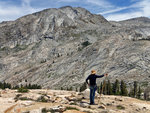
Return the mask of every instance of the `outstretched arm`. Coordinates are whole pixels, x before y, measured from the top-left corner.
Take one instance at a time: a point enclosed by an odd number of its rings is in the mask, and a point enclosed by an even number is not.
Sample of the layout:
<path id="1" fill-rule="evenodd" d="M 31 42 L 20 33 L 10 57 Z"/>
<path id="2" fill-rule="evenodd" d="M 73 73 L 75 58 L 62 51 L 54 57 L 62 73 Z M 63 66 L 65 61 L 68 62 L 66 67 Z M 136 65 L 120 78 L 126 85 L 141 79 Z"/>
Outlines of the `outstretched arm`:
<path id="1" fill-rule="evenodd" d="M 104 75 L 96 75 L 96 78 L 100 78 L 104 77 Z"/>
<path id="2" fill-rule="evenodd" d="M 108 76 L 107 72 L 106 74 L 102 75 L 96 75 L 97 78 L 101 78 L 105 76 Z"/>

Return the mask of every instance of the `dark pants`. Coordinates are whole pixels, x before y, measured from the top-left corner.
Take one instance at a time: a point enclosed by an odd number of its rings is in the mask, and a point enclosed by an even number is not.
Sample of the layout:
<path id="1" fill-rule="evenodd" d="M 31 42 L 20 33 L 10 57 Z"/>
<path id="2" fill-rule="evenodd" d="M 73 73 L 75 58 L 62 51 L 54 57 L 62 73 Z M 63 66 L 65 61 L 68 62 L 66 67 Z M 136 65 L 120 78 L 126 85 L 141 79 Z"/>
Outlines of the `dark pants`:
<path id="1" fill-rule="evenodd" d="M 97 90 L 97 86 L 96 85 L 94 86 L 90 86 L 90 104 L 94 104 L 95 92 Z"/>

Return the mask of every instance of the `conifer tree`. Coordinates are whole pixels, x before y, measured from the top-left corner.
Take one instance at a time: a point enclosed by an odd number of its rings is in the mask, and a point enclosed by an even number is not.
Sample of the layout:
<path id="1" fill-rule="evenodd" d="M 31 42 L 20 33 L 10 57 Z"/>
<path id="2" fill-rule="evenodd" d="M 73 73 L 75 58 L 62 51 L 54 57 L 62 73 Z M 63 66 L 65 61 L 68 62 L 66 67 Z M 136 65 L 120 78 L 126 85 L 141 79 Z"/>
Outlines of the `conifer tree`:
<path id="1" fill-rule="evenodd" d="M 123 96 L 127 96 L 128 94 L 128 92 L 126 88 L 126 85 L 123 80 L 121 80 L 120 91 L 121 89 L 120 94 Z"/>
<path id="2" fill-rule="evenodd" d="M 2 83 L 0 81 L 0 89 L 2 89 Z"/>
<path id="3" fill-rule="evenodd" d="M 0 89 L 4 89 L 7 88 L 11 89 L 11 84 L 7 83 L 4 81 L 4 83 L 0 82 Z"/>
<path id="4" fill-rule="evenodd" d="M 137 90 L 138 92 L 137 87 L 137 81 L 134 81 L 134 95 L 132 96 L 137 97 Z"/>
<path id="5" fill-rule="evenodd" d="M 105 80 L 104 79 L 102 89 L 102 93 L 106 95 L 107 93 L 107 84 Z"/>
<path id="6" fill-rule="evenodd" d="M 134 97 L 134 88 L 131 88 L 129 92 L 129 97 Z"/>
<path id="7" fill-rule="evenodd" d="M 140 86 L 139 86 L 137 94 L 137 98 L 140 99 L 141 97 L 141 91 L 142 93 Z"/>
<path id="8" fill-rule="evenodd" d="M 120 93 L 119 84 L 119 80 L 117 78 L 115 82 L 113 85 L 113 94 L 115 95 L 119 95 Z"/>
<path id="9" fill-rule="evenodd" d="M 107 87 L 107 94 L 110 95 L 112 94 L 112 87 L 110 81 L 111 80 L 108 80 Z"/>

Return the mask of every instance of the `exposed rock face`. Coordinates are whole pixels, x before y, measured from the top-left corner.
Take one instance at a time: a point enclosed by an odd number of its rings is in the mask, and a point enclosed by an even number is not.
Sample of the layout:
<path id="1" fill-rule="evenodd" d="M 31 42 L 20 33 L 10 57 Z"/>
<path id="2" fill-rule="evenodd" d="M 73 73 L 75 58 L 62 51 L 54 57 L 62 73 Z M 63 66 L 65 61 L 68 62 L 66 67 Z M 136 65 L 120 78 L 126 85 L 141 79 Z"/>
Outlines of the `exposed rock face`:
<path id="1" fill-rule="evenodd" d="M 31 83 L 34 84 L 42 85 L 43 88 L 58 88 L 63 87 L 63 88 L 72 86 L 77 87 L 84 82 L 86 77 L 90 74 L 90 69 L 96 69 L 98 74 L 102 74 L 109 71 L 111 81 L 117 78 L 120 79 L 124 79 L 129 83 L 137 79 L 140 83 L 149 81 L 150 65 L 149 66 L 150 58 L 150 46 L 149 42 L 150 34 L 150 18 L 142 18 L 133 19 L 125 21 L 117 22 L 109 22 L 100 15 L 91 14 L 90 12 L 82 8 L 63 7 L 58 9 L 49 9 L 29 15 L 20 18 L 15 21 L 7 22 L 2 22 L 0 25 L 0 81 L 5 81 L 10 83 L 14 85 Z"/>
<path id="2" fill-rule="evenodd" d="M 4 90 L 0 92 L 1 93 L 4 91 L 6 92 L 1 95 L 0 100 L 1 107 L 0 112 L 3 113 L 11 112 L 16 113 L 50 113 L 54 112 L 63 113 L 149 113 L 150 111 L 150 102 L 146 101 L 144 101 L 129 97 L 121 96 L 106 95 L 102 95 L 100 99 L 95 98 L 95 105 L 89 105 L 89 99 L 84 99 L 86 98 L 82 95 L 84 98 L 80 99 L 81 100 L 76 100 L 81 94 L 79 96 L 79 92 L 72 91 L 68 91 L 56 90 L 58 91 L 52 90 L 30 90 L 29 93 L 19 93 L 15 90 Z M 37 95 L 44 96 L 48 96 L 51 98 L 46 98 L 39 102 L 39 98 L 38 100 Z M 67 102 L 63 103 L 61 103 L 67 100 L 65 99 L 69 100 Z M 9 94 L 13 94 L 10 98 Z M 61 101 L 56 100 L 59 98 Z M 77 98 L 73 100 L 71 98 Z M 20 98 L 23 97 L 25 98 Z"/>

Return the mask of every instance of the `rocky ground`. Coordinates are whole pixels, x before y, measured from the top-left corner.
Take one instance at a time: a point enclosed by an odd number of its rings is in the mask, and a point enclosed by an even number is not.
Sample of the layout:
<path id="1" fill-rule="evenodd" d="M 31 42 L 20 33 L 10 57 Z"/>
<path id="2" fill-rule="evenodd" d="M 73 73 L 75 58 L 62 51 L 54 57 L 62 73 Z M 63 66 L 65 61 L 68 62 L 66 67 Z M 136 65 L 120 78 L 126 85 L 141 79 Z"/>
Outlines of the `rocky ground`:
<path id="1" fill-rule="evenodd" d="M 18 93 L 17 90 L 12 90 L 6 89 L 8 90 L 0 90 L 0 113 L 150 113 L 150 102 L 148 101 L 139 100 L 134 98 L 120 96 L 106 95 L 102 95 L 100 99 L 98 94 L 96 95 L 96 99 L 95 101 L 96 105 L 89 105 L 89 98 L 88 100 L 89 94 L 89 89 L 86 90 L 80 93 L 79 92 L 58 90 L 47 90 L 43 89 L 37 90 L 31 90 L 27 93 Z"/>

